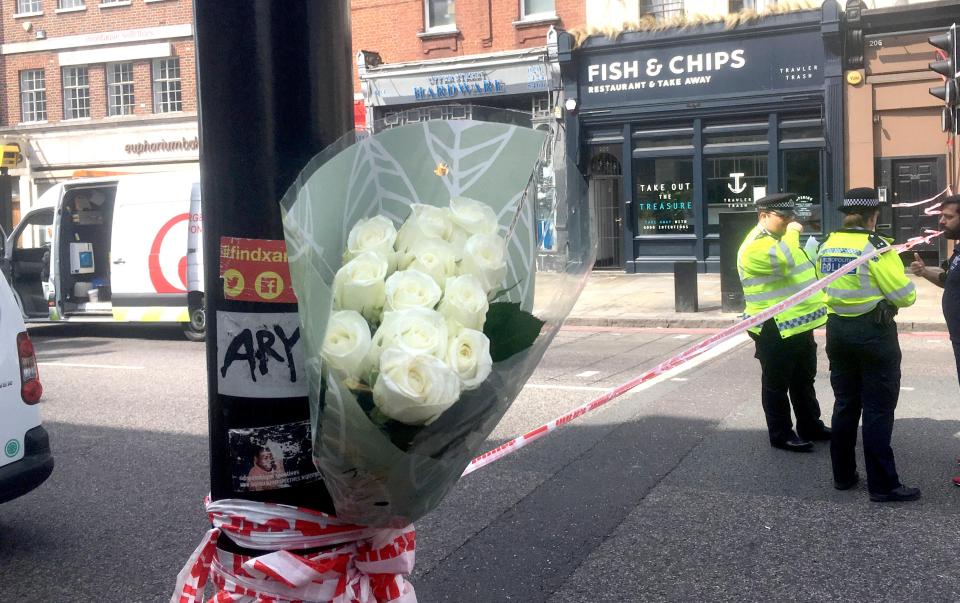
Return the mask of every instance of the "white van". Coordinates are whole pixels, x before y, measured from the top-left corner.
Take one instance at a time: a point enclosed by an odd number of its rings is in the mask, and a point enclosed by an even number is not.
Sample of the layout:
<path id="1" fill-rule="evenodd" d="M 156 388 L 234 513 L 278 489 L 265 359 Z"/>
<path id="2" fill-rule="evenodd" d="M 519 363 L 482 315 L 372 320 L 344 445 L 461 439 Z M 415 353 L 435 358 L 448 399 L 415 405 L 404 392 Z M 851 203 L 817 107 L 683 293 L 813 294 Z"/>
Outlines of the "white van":
<path id="1" fill-rule="evenodd" d="M 25 214 L 6 241 L 3 267 L 27 322 L 69 321 L 165 322 L 182 324 L 189 340 L 202 341 L 206 332 L 203 299 L 202 230 L 199 172 L 192 171 L 80 178 L 59 183 L 43 193 L 29 213 Z"/>
<path id="2" fill-rule="evenodd" d="M 0 279 L 0 504 L 29 492 L 44 482 L 53 470 L 54 461 L 50 451 L 48 435 L 41 424 L 39 409 L 36 405 L 42 394 L 34 350 L 10 287 L 4 279 Z"/>

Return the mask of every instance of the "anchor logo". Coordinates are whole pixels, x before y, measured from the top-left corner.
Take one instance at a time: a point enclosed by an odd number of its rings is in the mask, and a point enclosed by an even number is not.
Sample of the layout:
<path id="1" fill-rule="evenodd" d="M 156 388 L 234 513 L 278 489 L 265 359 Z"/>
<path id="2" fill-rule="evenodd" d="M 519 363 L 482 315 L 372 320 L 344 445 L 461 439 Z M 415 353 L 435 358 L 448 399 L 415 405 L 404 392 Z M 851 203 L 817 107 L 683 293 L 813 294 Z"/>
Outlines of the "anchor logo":
<path id="1" fill-rule="evenodd" d="M 740 178 L 744 176 L 744 173 L 731 173 L 730 177 L 734 179 L 732 186 L 729 182 L 727 185 L 730 191 L 735 194 L 739 194 L 743 192 L 747 187 L 747 183 L 745 182 L 741 184 Z"/>

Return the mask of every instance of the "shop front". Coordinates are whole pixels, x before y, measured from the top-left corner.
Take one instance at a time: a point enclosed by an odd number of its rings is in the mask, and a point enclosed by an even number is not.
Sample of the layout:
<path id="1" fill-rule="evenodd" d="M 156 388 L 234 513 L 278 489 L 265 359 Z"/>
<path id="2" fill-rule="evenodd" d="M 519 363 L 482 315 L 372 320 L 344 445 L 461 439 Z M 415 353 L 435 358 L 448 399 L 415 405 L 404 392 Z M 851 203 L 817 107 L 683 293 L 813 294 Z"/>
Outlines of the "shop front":
<path id="1" fill-rule="evenodd" d="M 17 131 L 0 134 L 1 140 L 18 144 L 23 156 L 22 162 L 8 173 L 15 178 L 13 189 L 14 223 L 19 215 L 29 210 L 36 198 L 57 182 L 75 177 L 179 170 L 199 167 L 199 137 L 196 116 L 185 116 L 181 118 L 157 120 L 153 123 L 140 119 L 134 124 L 72 124 L 69 128 L 61 126 L 20 127 Z"/>
<path id="2" fill-rule="evenodd" d="M 627 32 L 614 39 L 590 37 L 578 49 L 561 43 L 560 60 L 567 106 L 568 152 L 580 157 L 579 165 L 589 182 L 589 203 L 595 216 L 598 244 L 597 267 L 632 272 L 671 271 L 676 261 L 696 261 L 701 272 L 720 270 L 721 229 L 728 213 L 754 214 L 753 201 L 769 192 L 790 191 L 800 195 L 805 233 L 819 235 L 836 226 L 835 206 L 843 191 L 843 137 L 839 7 L 830 0 L 821 9 L 765 17 L 730 29 L 720 23 L 656 32 Z"/>

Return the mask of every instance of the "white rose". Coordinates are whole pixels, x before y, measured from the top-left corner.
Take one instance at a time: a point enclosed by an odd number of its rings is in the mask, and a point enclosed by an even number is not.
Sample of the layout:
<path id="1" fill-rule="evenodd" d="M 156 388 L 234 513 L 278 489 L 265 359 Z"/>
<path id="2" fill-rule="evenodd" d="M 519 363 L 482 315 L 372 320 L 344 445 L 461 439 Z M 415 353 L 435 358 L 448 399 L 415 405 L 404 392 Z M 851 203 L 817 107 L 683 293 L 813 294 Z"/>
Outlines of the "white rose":
<path id="1" fill-rule="evenodd" d="M 385 286 L 385 311 L 402 310 L 417 307 L 431 309 L 435 307 L 441 298 L 442 292 L 440 288 L 431 276 L 413 268 L 396 272 L 386 279 Z"/>
<path id="2" fill-rule="evenodd" d="M 348 235 L 347 249 L 344 255 L 344 261 L 347 262 L 363 252 L 374 252 L 384 257 L 388 262 L 388 271 L 392 271 L 396 265 L 396 254 L 394 247 L 397 236 L 397 231 L 392 221 L 383 216 L 376 216 L 369 219 L 362 219 L 355 224 Z"/>
<path id="3" fill-rule="evenodd" d="M 364 252 L 343 265 L 336 273 L 333 284 L 334 310 L 354 310 L 360 313 L 371 323 L 379 321 L 385 298 L 385 280 L 387 272 L 387 260 L 374 252 Z"/>
<path id="4" fill-rule="evenodd" d="M 471 234 L 484 234 L 491 235 L 496 234 L 498 227 L 497 215 L 491 207 L 476 200 L 464 197 L 453 197 L 450 201 L 451 218 L 455 224 Z"/>
<path id="5" fill-rule="evenodd" d="M 382 324 L 373 335 L 370 349 L 364 362 L 364 370 L 375 370 L 383 351 L 388 348 L 397 347 L 410 354 L 419 354 L 430 355 L 440 359 L 445 359 L 447 351 L 448 337 L 448 330 L 442 315 L 435 311 L 423 308 L 411 308 L 404 310 L 385 312 Z"/>
<path id="6" fill-rule="evenodd" d="M 471 390 L 476 388 L 490 375 L 492 368 L 492 363 L 489 340 L 482 332 L 471 329 L 463 329 L 449 343 L 447 359 L 447 364 L 459 377 L 462 390 Z"/>
<path id="7" fill-rule="evenodd" d="M 414 243 L 409 252 L 402 260 L 407 263 L 401 267 L 405 269 L 415 269 L 430 276 L 440 287 L 444 286 L 448 277 L 455 276 L 457 272 L 457 259 L 458 255 L 452 245 L 440 239 L 424 239 Z"/>
<path id="8" fill-rule="evenodd" d="M 407 254 L 416 242 L 425 239 L 441 239 L 449 242 L 452 238 L 456 227 L 451 219 L 449 209 L 422 204 L 412 204 L 411 212 L 398 232 L 396 243 L 396 249 L 402 254 Z"/>
<path id="9" fill-rule="evenodd" d="M 351 310 L 332 312 L 328 323 L 321 353 L 323 360 L 349 378 L 360 380 L 363 362 L 371 346 L 371 335 L 369 326 L 365 319 L 358 312 Z"/>
<path id="10" fill-rule="evenodd" d="M 486 235 L 478 234 L 470 237 L 465 244 L 463 257 L 459 269 L 462 274 L 470 274 L 477 277 L 485 291 L 488 293 L 503 286 L 507 270 L 506 259 L 506 243 L 504 239 L 496 235 Z"/>
<path id="11" fill-rule="evenodd" d="M 444 294 L 437 310 L 444 316 L 452 333 L 464 328 L 482 330 L 489 305 L 486 292 L 477 278 L 472 275 L 464 275 L 447 279 Z"/>
<path id="12" fill-rule="evenodd" d="M 431 423 L 459 398 L 459 378 L 444 362 L 433 356 L 410 354 L 399 348 L 386 348 L 380 359 L 379 375 L 373 389 L 373 399 L 376 406 L 389 417 L 406 424 L 419 425 Z"/>

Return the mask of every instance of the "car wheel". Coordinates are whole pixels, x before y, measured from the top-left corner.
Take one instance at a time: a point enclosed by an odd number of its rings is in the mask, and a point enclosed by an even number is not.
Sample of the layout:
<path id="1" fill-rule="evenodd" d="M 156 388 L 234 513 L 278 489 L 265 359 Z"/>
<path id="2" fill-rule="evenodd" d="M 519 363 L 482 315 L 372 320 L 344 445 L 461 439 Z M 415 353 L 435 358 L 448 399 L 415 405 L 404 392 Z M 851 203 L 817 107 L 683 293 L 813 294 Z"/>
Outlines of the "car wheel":
<path id="1" fill-rule="evenodd" d="M 206 331 L 205 308 L 201 307 L 194 309 L 190 312 L 190 322 L 184 324 L 184 334 L 187 339 L 194 342 L 201 342 L 205 341 Z"/>

